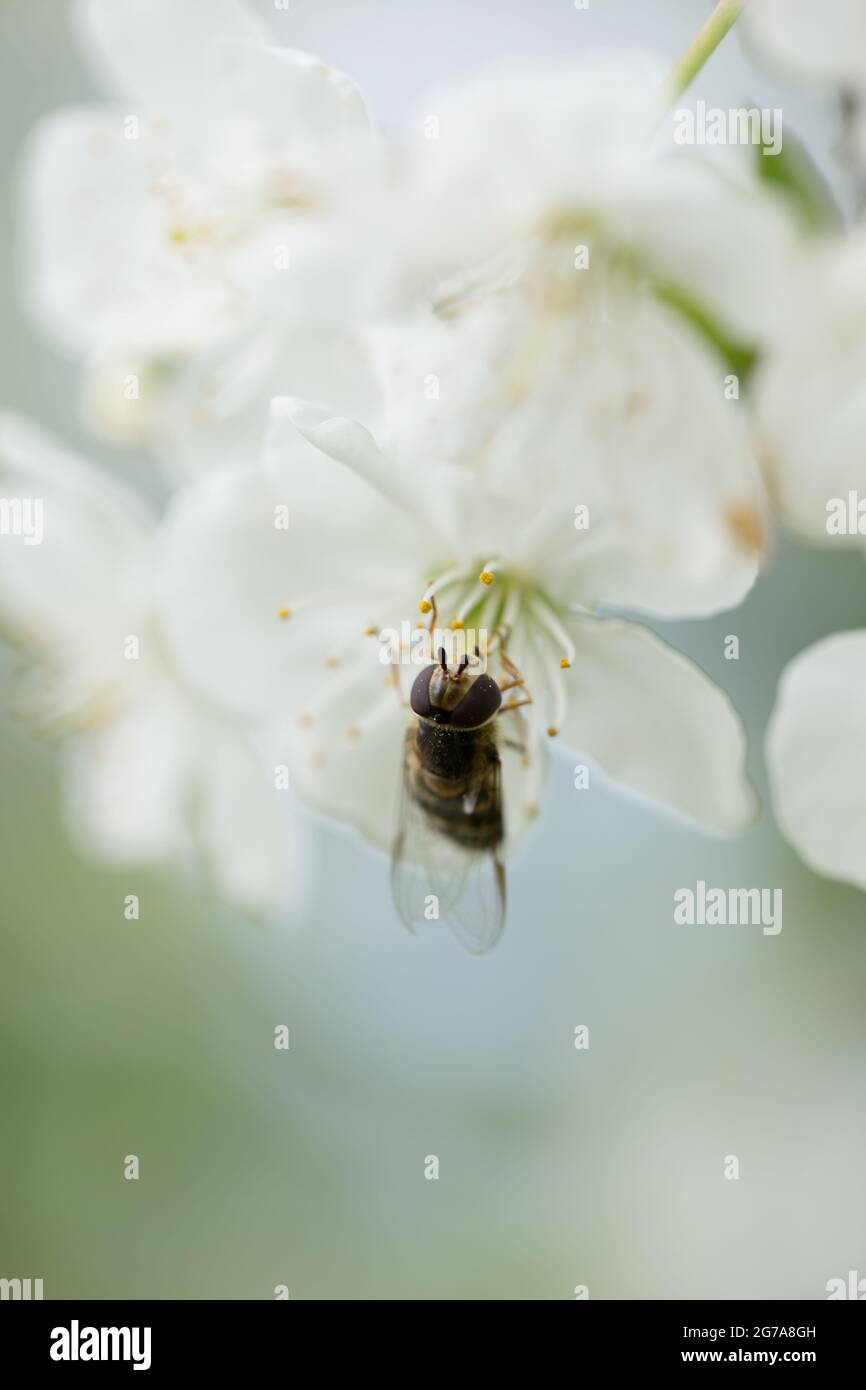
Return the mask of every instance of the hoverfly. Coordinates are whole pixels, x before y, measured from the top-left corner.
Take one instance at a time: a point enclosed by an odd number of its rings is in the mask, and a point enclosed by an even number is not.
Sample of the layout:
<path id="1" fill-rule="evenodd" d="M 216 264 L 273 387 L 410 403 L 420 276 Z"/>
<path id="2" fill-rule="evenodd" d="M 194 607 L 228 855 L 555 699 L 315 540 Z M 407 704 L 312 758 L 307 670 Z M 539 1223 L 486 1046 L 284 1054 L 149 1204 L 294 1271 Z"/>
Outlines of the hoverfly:
<path id="1" fill-rule="evenodd" d="M 500 647 L 500 656 L 508 678 L 502 685 L 481 670 L 477 647 L 474 659 L 465 654 L 452 670 L 441 647 L 438 661 L 421 670 L 413 684 L 409 701 L 412 715 L 405 737 L 401 814 L 392 859 L 392 889 L 396 907 L 407 927 L 413 931 L 431 917 L 447 921 L 464 946 L 478 955 L 493 947 L 504 926 L 506 887 L 503 857 L 504 823 L 497 715 L 529 702 L 529 697 L 502 705 L 503 691 L 523 685 L 523 679 Z"/>

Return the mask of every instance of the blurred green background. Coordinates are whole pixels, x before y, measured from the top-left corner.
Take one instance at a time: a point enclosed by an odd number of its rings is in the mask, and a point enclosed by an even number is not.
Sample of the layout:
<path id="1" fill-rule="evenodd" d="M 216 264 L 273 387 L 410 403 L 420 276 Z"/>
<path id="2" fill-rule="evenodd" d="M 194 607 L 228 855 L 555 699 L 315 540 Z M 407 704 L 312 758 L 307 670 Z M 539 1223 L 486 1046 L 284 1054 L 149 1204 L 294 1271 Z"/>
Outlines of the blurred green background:
<path id="1" fill-rule="evenodd" d="M 866 1269 L 866 1021 L 863 1006 L 866 941 L 863 894 L 814 877 L 779 838 L 766 799 L 761 745 L 779 671 L 798 650 L 824 633 L 866 624 L 866 570 L 859 559 L 781 542 L 770 569 L 743 608 L 712 623 L 670 626 L 665 633 L 730 691 L 750 727 L 752 772 L 766 802 L 760 825 L 736 843 L 710 841 L 601 788 L 575 792 L 568 760 L 558 762 L 540 828 L 512 871 L 509 927 L 490 958 L 469 959 L 449 936 L 407 937 L 390 906 L 386 863 L 336 828 L 312 827 L 315 895 L 304 918 L 265 928 L 242 919 L 200 887 L 168 874 L 106 871 L 75 857 L 59 821 L 55 752 L 5 715 L 0 723 L 3 775 L 0 787 L 0 1276 L 44 1278 L 46 1298 L 271 1298 L 278 1283 L 300 1299 L 567 1299 L 584 1283 L 593 1298 L 824 1298 L 827 1279 Z M 585 14 L 562 1 L 422 5 L 296 0 L 286 13 L 261 5 L 281 39 L 351 69 L 382 118 L 397 121 L 416 90 L 504 51 L 579 52 L 598 43 L 648 43 L 673 59 L 709 10 L 700 0 L 594 0 Z M 70 39 L 66 0 L 1 0 L 0 39 L 3 168 L 12 173 L 22 137 L 41 111 L 96 95 Z M 25 322 L 15 295 L 9 195 L 1 213 L 2 404 L 28 414 L 82 450 L 142 477 L 149 465 L 90 444 L 75 416 L 74 371 Z M 733 39 L 713 59 L 692 95 L 729 105 L 747 99 L 783 108 L 832 173 L 830 107 L 751 72 Z M 715 885 L 782 887 L 785 929 L 774 939 L 753 928 L 674 927 L 672 893 L 700 877 Z M 740 662 L 723 660 L 724 634 L 740 635 Z M 124 1181 L 123 1158 L 139 1155 L 141 1180 Z M 140 895 L 141 920 L 125 921 L 122 900 Z M 290 1026 L 290 1051 L 274 1051 L 273 1028 Z M 740 1181 L 723 1178 L 725 1155 L 739 1156 Z M 574 1050 L 575 1025 L 590 1027 L 590 1050 Z M 440 1180 L 424 1180 L 425 1155 L 440 1157 Z"/>

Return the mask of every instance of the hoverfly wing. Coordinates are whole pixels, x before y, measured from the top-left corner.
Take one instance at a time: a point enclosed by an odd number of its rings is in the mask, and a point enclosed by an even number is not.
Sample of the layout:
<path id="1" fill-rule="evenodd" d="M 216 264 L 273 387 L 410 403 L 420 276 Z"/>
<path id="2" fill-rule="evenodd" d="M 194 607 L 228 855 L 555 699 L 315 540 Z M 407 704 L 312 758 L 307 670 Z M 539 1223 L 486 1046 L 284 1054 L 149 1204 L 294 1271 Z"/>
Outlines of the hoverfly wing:
<path id="1" fill-rule="evenodd" d="M 392 894 L 395 906 L 405 926 L 413 933 L 427 922 L 442 919 L 459 891 L 459 859 L 456 864 L 451 845 L 431 825 L 412 791 L 413 738 L 410 731 L 405 747 L 398 827 L 393 849 L 391 869 Z"/>
<path id="2" fill-rule="evenodd" d="M 501 765 L 495 748 L 490 748 L 479 770 L 476 783 L 469 791 L 465 800 L 467 807 L 485 806 L 486 832 L 480 836 L 481 842 L 470 851 L 459 850 L 463 861 L 459 890 L 453 897 L 447 919 L 449 927 L 464 947 L 473 954 L 483 954 L 494 946 L 503 930 L 506 901 L 506 880 L 501 848 L 503 818 Z"/>
<path id="3" fill-rule="evenodd" d="M 391 878 L 394 903 L 405 925 L 412 931 L 430 921 L 446 922 L 467 950 L 479 955 L 490 948 L 500 936 L 504 920 L 505 876 L 499 849 L 501 834 L 501 783 L 499 759 L 494 748 L 479 764 L 474 782 L 461 802 L 455 802 L 450 834 L 432 821 L 418 802 L 412 790 L 412 738 L 406 744 L 399 828 L 394 847 Z M 463 833 L 473 812 L 463 807 L 485 805 L 483 824 L 467 836 Z"/>
<path id="4" fill-rule="evenodd" d="M 482 852 L 477 850 L 466 865 L 461 889 L 447 917 L 449 928 L 466 950 L 473 954 L 484 954 L 496 944 L 502 932 L 505 917 L 506 883 L 504 863 L 497 849 Z"/>

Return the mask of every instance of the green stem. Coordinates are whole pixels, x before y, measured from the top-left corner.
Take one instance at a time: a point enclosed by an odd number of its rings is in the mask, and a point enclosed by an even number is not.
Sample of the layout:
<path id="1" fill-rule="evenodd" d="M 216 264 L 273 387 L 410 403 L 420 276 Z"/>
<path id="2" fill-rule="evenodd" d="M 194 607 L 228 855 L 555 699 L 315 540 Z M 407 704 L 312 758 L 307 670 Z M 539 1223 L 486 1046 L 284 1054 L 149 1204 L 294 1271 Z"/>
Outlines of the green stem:
<path id="1" fill-rule="evenodd" d="M 669 100 L 674 101 L 686 91 L 698 73 L 735 23 L 745 6 L 747 0 L 719 0 L 718 4 L 670 72 L 665 85 Z"/>

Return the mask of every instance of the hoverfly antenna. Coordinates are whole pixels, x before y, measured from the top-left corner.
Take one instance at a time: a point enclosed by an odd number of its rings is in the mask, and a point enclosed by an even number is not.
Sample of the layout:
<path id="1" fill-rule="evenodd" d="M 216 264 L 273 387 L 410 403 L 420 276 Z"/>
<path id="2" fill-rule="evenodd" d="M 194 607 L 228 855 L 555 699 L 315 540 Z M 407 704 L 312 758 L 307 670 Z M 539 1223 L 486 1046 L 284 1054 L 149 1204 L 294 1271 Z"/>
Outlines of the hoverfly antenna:
<path id="1" fill-rule="evenodd" d="M 464 655 L 459 664 L 458 671 L 457 673 L 459 677 L 467 667 L 469 663 L 469 659 L 468 655 Z"/>
<path id="2" fill-rule="evenodd" d="M 447 666 L 446 651 L 444 647 L 440 647 L 438 654 L 439 658 L 439 662 L 442 670 L 447 672 L 448 667 Z"/>
<path id="3" fill-rule="evenodd" d="M 474 649 L 474 654 L 479 660 L 481 656 L 480 648 L 478 644 L 475 644 Z"/>

